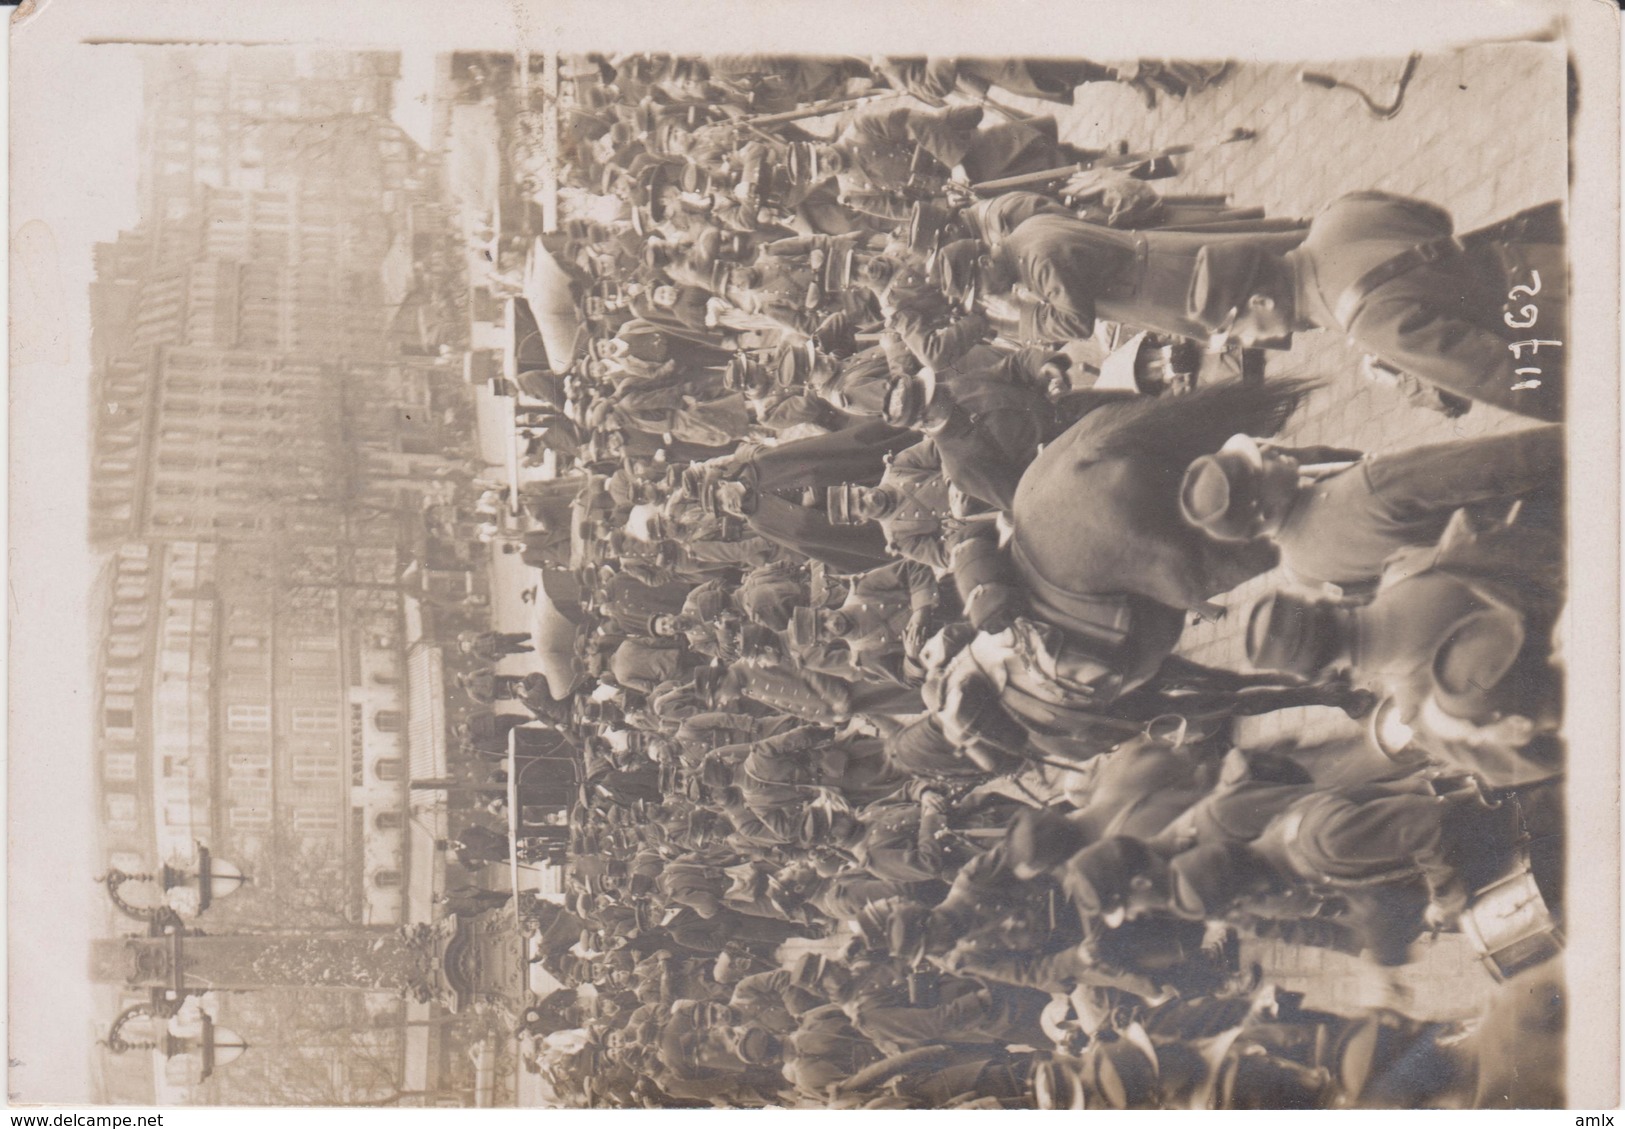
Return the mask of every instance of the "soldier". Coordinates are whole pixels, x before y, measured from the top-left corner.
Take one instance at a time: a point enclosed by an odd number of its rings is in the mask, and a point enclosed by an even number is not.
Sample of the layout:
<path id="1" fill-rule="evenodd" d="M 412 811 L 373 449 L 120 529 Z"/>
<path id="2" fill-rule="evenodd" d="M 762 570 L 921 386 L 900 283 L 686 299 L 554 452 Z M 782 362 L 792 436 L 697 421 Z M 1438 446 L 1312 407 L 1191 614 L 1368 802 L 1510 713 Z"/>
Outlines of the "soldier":
<path id="1" fill-rule="evenodd" d="M 503 633 L 492 631 L 480 632 L 463 632 L 458 635 L 458 646 L 461 653 L 475 656 L 487 662 L 497 662 L 509 655 L 529 653 L 535 650 L 531 635 L 527 632 Z"/>
<path id="2" fill-rule="evenodd" d="M 937 111 L 920 111 L 893 102 L 848 113 L 833 143 L 815 145 L 812 157 L 816 171 L 809 180 L 836 176 L 844 203 L 856 210 L 894 224 L 906 220 L 913 201 L 935 192 L 954 168 L 960 168 L 972 183 L 1021 172 L 1042 170 L 1089 160 L 1092 154 L 1058 142 L 1055 119 L 1048 117 L 978 129 L 984 113 L 979 106 L 959 106 Z"/>
<path id="3" fill-rule="evenodd" d="M 883 1059 L 885 1054 L 854 1027 L 844 1010 L 836 1004 L 827 1004 L 804 1013 L 795 1032 L 783 1040 L 781 1052 L 784 1077 L 805 1097 L 821 1101 L 828 1099 L 831 1088 Z"/>
<path id="4" fill-rule="evenodd" d="M 1123 71 L 1085 60 L 1059 59 L 1000 59 L 925 57 L 896 57 L 871 60 L 870 67 L 896 89 L 905 90 L 928 101 L 936 101 L 962 89 L 983 95 L 992 86 L 1016 95 L 1071 106 L 1075 87 L 1086 83 L 1130 80 Z"/>
<path id="5" fill-rule="evenodd" d="M 1367 943 L 1382 963 L 1402 962 L 1405 948 L 1427 924 L 1434 928 L 1453 925 L 1476 885 L 1495 876 L 1508 859 L 1517 831 L 1517 813 L 1484 807 L 1474 799 L 1440 797 L 1419 780 L 1336 787 L 1313 793 L 1285 807 L 1249 845 L 1230 843 L 1198 848 L 1169 864 L 1174 906 L 1186 914 L 1196 910 L 1211 918 L 1228 908 L 1222 899 L 1294 890 L 1326 890 L 1359 900 L 1359 914 L 1349 922 L 1367 934 Z M 1190 882 L 1187 875 L 1211 864 L 1203 859 L 1217 853 L 1232 876 L 1219 883 Z"/>
<path id="6" fill-rule="evenodd" d="M 810 592 L 801 567 L 785 561 L 775 561 L 755 568 L 743 577 L 732 595 L 732 600 L 750 621 L 778 631 L 788 630 L 794 609 L 811 604 Z"/>
<path id="7" fill-rule="evenodd" d="M 938 599 L 938 584 L 925 565 L 907 559 L 865 573 L 854 581 L 846 600 L 837 608 L 797 608 L 791 617 L 790 640 L 806 667 L 863 682 L 889 682 L 901 686 L 918 686 L 924 672 L 914 660 L 929 633 Z"/>
<path id="8" fill-rule="evenodd" d="M 1384 589 L 1367 605 L 1275 594 L 1260 601 L 1250 615 L 1247 639 L 1249 660 L 1258 666 L 1310 677 L 1346 664 L 1358 678 L 1380 688 L 1393 699 L 1393 718 L 1421 748 L 1500 787 L 1540 779 L 1562 769 L 1561 743 L 1554 736 L 1559 721 L 1562 675 L 1551 660 L 1551 632 L 1564 602 L 1560 560 L 1550 531 L 1517 525 L 1473 535 L 1460 517 L 1448 530 L 1432 560 Z"/>
<path id="9" fill-rule="evenodd" d="M 894 380 L 887 393 L 886 419 L 901 426 L 917 427 L 932 439 L 946 480 L 974 500 L 997 509 L 1010 510 L 1021 475 L 1042 445 L 1052 441 L 1071 424 L 1098 406 L 1131 398 L 1133 393 L 1081 391 L 1051 398 L 1052 390 L 1065 389 L 1070 360 L 1047 349 L 1029 348 L 1014 353 L 978 344 L 952 365 L 940 370 L 928 369 Z"/>
<path id="10" fill-rule="evenodd" d="M 1334 330 L 1390 367 L 1454 393 L 1550 422 L 1563 419 L 1567 293 L 1561 204 L 1546 204 L 1457 239 L 1450 215 L 1433 204 L 1372 190 L 1335 199 L 1314 219 L 1301 245 L 1282 254 L 1248 242 L 1216 245 L 1200 253 L 1190 292 L 1188 314 L 1208 329 L 1248 344 L 1315 327 Z"/>
<path id="11" fill-rule="evenodd" d="M 1405 548 L 1436 545 L 1454 511 L 1463 506 L 1510 500 L 1560 484 L 1564 463 L 1563 428 L 1555 425 L 1511 433 L 1434 444 L 1342 462 L 1262 444 L 1247 436 L 1235 436 L 1216 454 L 1197 459 L 1186 472 L 1181 487 L 1181 508 L 1186 518 L 1210 536 L 1229 542 L 1267 537 L 1281 549 L 1281 562 L 1305 585 L 1333 584 L 1345 589 L 1374 583 L 1391 555 Z"/>
<path id="12" fill-rule="evenodd" d="M 943 1043 L 1004 1045 L 1009 1044 L 1044 1045 L 1047 1038 L 1038 1019 L 1049 998 L 1040 992 L 1000 985 L 995 988 L 967 978 L 943 978 L 938 987 L 939 1003 L 918 1007 L 885 995 L 869 994 L 860 995 L 846 1007 L 855 1027 L 882 1049 L 894 1054 L 922 1045 Z"/>
<path id="13" fill-rule="evenodd" d="M 680 640 L 627 639 L 618 646 L 609 663 L 609 670 L 618 684 L 647 694 L 661 683 L 674 680 L 684 666 L 685 650 Z"/>
<path id="14" fill-rule="evenodd" d="M 519 699 L 524 694 L 523 677 L 514 675 L 498 675 L 489 667 L 457 674 L 457 683 L 469 697 L 480 704 L 489 705 L 500 699 L 508 700 Z"/>
<path id="15" fill-rule="evenodd" d="M 807 487 L 822 488 L 844 482 L 878 482 L 885 469 L 884 456 L 918 442 L 917 434 L 873 420 L 847 430 L 766 449 L 748 444 L 727 459 L 692 471 L 684 484 L 707 512 L 737 516 L 759 534 L 794 551 L 846 571 L 860 572 L 890 562 L 880 530 L 864 527 L 833 528 L 823 514 L 779 495 L 793 490 L 798 497 Z"/>
<path id="16" fill-rule="evenodd" d="M 1022 221 L 986 259 L 980 281 L 990 296 L 983 302 L 987 314 L 1023 343 L 1034 344 L 1088 338 L 1094 331 L 1096 318 L 1179 337 L 1205 338 L 1208 330 L 1187 308 L 1199 258 L 1217 249 L 1247 248 L 1259 255 L 1288 250 L 1301 240 L 1300 232 L 1210 234 L 1174 231 L 1122 231 L 1043 211 Z M 1005 295 L 1018 282 L 1032 298 Z"/>
<path id="17" fill-rule="evenodd" d="M 949 487 L 936 446 L 928 439 L 895 455 L 877 487 L 848 484 L 830 489 L 831 523 L 842 525 L 870 521 L 878 523 L 886 535 L 888 545 L 904 557 L 939 571 L 948 568 L 943 526 L 953 519 L 949 498 Z"/>

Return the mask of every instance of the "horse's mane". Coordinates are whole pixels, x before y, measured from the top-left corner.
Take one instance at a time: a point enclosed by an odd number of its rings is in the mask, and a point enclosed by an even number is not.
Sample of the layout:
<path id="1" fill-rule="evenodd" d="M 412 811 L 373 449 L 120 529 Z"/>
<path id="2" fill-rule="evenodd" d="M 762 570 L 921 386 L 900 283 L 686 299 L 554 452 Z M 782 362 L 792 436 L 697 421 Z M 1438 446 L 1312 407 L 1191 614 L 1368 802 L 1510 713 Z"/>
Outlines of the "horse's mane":
<path id="1" fill-rule="evenodd" d="M 1090 429 L 1080 439 L 1074 454 L 1086 461 L 1136 456 L 1153 460 L 1181 471 L 1194 459 L 1214 452 L 1233 436 L 1240 433 L 1261 437 L 1274 436 L 1318 383 L 1310 379 L 1286 378 L 1251 384 L 1233 381 L 1204 388 L 1186 396 L 1168 397 L 1104 407 L 1085 417 L 1077 427 Z"/>

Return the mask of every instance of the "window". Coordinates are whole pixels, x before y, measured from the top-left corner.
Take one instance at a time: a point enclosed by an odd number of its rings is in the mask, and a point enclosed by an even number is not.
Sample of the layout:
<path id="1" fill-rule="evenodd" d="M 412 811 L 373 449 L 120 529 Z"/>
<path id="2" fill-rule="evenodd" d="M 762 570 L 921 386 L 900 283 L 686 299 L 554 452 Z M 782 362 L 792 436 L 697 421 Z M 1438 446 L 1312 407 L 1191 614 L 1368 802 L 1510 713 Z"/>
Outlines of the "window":
<path id="1" fill-rule="evenodd" d="M 374 817 L 374 825 L 377 830 L 383 831 L 399 829 L 404 826 L 404 818 L 401 812 L 395 811 L 381 811 Z"/>
<path id="2" fill-rule="evenodd" d="M 270 728 L 270 707 L 253 705 L 233 705 L 228 707 L 227 716 L 227 729 L 233 732 L 267 732 Z"/>
<path id="3" fill-rule="evenodd" d="M 289 663 L 292 668 L 305 671 L 332 672 L 336 670 L 336 657 L 329 653 L 306 651 L 295 651 L 289 655 Z"/>
<path id="4" fill-rule="evenodd" d="M 402 724 L 402 717 L 400 712 L 396 710 L 379 710 L 374 717 L 374 725 L 380 732 L 389 733 L 400 733 Z"/>
<path id="5" fill-rule="evenodd" d="M 131 793 L 109 793 L 105 798 L 108 823 L 111 828 L 117 830 L 133 830 L 137 824 L 137 798 Z"/>
<path id="6" fill-rule="evenodd" d="M 228 758 L 228 773 L 234 778 L 257 779 L 269 777 L 271 761 L 269 754 L 263 753 L 233 753 Z"/>
<path id="7" fill-rule="evenodd" d="M 397 888 L 401 885 L 402 877 L 398 870 L 390 869 L 381 869 L 373 873 L 373 885 L 380 889 L 390 889 Z"/>
<path id="8" fill-rule="evenodd" d="M 294 810 L 293 824 L 295 831 L 308 832 L 333 831 L 338 830 L 339 822 L 337 813 L 331 808 L 300 807 Z"/>
<path id="9" fill-rule="evenodd" d="M 293 758 L 293 779 L 300 783 L 316 783 L 336 781 L 340 775 L 338 758 L 334 754 L 297 756 Z"/>
<path id="10" fill-rule="evenodd" d="M 401 759 L 396 757 L 387 757 L 378 759 L 374 766 L 374 771 L 378 780 L 387 782 L 401 780 L 403 773 L 403 767 Z"/>
<path id="11" fill-rule="evenodd" d="M 292 724 L 295 732 L 336 732 L 339 728 L 339 710 L 329 707 L 299 707 L 292 710 Z"/>
<path id="12" fill-rule="evenodd" d="M 232 807 L 229 811 L 229 818 L 230 826 L 234 829 L 252 829 L 269 827 L 271 820 L 271 813 L 268 807 Z"/>
<path id="13" fill-rule="evenodd" d="M 121 751 L 105 753 L 103 775 L 106 780 L 133 781 L 137 778 L 137 769 L 136 754 L 132 751 Z"/>
<path id="14" fill-rule="evenodd" d="M 263 648 L 265 641 L 262 637 L 253 635 L 231 635 L 230 640 L 230 648 L 235 651 L 258 651 Z"/>
<path id="15" fill-rule="evenodd" d="M 117 732 L 124 732 L 133 733 L 135 721 L 134 711 L 130 709 L 106 709 L 104 713 L 104 730 L 110 733 Z"/>

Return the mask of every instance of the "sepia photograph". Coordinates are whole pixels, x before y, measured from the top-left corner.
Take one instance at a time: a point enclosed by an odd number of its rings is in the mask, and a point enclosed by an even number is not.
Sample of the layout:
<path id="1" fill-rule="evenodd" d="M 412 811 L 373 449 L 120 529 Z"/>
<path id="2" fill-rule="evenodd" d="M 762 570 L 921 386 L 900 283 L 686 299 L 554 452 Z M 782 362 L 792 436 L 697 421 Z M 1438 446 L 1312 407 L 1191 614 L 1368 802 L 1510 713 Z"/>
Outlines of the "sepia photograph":
<path id="1" fill-rule="evenodd" d="M 614 5 L 472 3 L 462 25 L 427 3 L 154 4 L 27 3 L 11 27 L 8 1093 L 12 1106 L 652 1109 L 1460 1110 L 1618 1105 L 1619 12 L 1611 3 L 1149 4 L 738 7 Z"/>

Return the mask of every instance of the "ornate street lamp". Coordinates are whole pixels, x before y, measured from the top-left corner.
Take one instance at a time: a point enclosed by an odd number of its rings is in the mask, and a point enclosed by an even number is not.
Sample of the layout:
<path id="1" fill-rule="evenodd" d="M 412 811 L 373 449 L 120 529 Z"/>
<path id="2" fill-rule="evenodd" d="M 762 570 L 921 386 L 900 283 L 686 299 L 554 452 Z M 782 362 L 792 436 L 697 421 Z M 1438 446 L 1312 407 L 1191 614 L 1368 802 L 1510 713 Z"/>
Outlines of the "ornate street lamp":
<path id="1" fill-rule="evenodd" d="M 164 1025 L 155 1037 L 131 1039 L 124 1036 L 125 1026 L 140 1020 L 155 1025 L 163 1021 L 148 1005 L 136 1005 L 126 1009 L 116 1018 L 104 1043 L 113 1054 L 122 1054 L 134 1050 L 155 1050 L 164 1055 L 167 1062 L 166 1071 L 177 1084 L 197 1085 L 209 1078 L 216 1068 L 231 1064 L 249 1047 L 236 1032 L 216 1024 L 206 1012 L 199 1012 L 197 1022 L 177 1031 L 171 1022 Z"/>
<path id="2" fill-rule="evenodd" d="M 157 875 L 145 873 L 132 874 L 113 868 L 98 881 L 106 886 L 109 897 L 122 913 L 138 920 L 153 922 L 173 921 L 196 916 L 207 910 L 215 900 L 233 893 L 248 880 L 234 864 L 214 857 L 207 847 L 198 842 L 193 866 L 181 866 L 171 863 L 164 864 Z M 164 891 L 164 901 L 158 904 L 140 905 L 128 901 L 120 894 L 120 887 L 127 882 L 156 883 Z"/>

